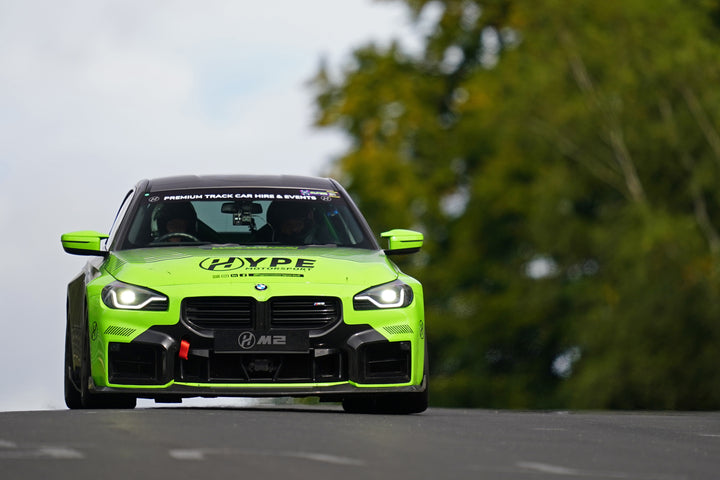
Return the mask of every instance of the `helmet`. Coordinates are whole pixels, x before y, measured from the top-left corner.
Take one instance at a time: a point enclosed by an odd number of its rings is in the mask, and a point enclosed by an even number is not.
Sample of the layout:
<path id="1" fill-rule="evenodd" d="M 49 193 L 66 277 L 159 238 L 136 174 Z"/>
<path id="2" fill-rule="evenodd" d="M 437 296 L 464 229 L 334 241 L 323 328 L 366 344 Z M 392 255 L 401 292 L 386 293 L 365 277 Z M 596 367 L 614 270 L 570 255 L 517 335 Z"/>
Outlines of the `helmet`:
<path id="1" fill-rule="evenodd" d="M 197 214 L 193 206 L 190 202 L 177 202 L 173 203 L 164 203 L 155 214 L 155 218 L 159 234 L 162 235 L 169 233 L 167 225 L 172 220 L 184 220 L 186 223 L 186 229 L 185 233 L 194 234 L 197 232 Z"/>
<path id="2" fill-rule="evenodd" d="M 274 235 L 273 240 L 293 244 L 303 244 L 312 230 L 314 225 L 313 212 L 312 206 L 304 202 L 284 201 L 274 201 L 269 207 L 267 213 L 267 221 L 273 229 Z"/>

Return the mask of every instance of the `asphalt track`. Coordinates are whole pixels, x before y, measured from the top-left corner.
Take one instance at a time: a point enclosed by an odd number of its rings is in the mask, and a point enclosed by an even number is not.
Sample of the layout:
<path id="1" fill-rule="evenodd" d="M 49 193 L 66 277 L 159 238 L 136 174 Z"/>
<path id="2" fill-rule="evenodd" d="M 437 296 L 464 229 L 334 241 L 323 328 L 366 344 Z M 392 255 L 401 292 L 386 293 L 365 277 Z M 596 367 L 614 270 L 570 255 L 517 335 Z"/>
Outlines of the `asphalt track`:
<path id="1" fill-rule="evenodd" d="M 663 480 L 720 479 L 720 413 L 580 413 L 431 409 L 421 415 L 399 416 L 345 414 L 337 407 L 315 406 L 276 406 L 237 408 L 146 408 L 131 410 L 0 412 L 0 479 L 9 480 L 84 478 L 121 479 L 250 479 L 431 479 L 618 479 Z"/>

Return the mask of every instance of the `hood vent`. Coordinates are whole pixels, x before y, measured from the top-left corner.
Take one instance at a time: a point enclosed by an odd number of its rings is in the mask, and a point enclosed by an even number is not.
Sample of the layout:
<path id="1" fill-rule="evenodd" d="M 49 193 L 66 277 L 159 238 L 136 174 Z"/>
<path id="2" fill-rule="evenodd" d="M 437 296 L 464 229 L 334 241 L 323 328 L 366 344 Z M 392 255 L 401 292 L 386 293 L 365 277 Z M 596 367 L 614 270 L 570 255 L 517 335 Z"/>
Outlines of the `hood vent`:
<path id="1" fill-rule="evenodd" d="M 103 333 L 106 335 L 110 335 L 121 336 L 126 337 L 131 335 L 136 331 L 133 328 L 110 325 L 105 330 Z"/>
<path id="2" fill-rule="evenodd" d="M 413 332 L 412 328 L 406 324 L 401 324 L 399 325 L 387 326 L 383 328 L 386 332 L 392 335 L 401 334 L 412 334 Z"/>

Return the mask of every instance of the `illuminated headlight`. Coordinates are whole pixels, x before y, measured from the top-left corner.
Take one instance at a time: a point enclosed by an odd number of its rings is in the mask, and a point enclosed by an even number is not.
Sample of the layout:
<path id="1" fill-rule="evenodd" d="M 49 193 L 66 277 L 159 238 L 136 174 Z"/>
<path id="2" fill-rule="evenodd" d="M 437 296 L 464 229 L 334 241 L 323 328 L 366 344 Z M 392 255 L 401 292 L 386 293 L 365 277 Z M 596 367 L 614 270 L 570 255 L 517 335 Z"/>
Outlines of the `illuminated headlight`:
<path id="1" fill-rule="evenodd" d="M 168 298 L 158 292 L 141 287 L 116 281 L 104 286 L 102 293 L 102 299 L 104 304 L 110 308 L 116 309 L 139 310 L 164 311 L 168 309 Z"/>
<path id="2" fill-rule="evenodd" d="M 359 293 L 353 298 L 353 306 L 355 310 L 367 310 L 378 309 L 401 308 L 406 307 L 412 303 L 413 297 L 413 293 L 410 286 L 398 280 L 390 283 L 374 287 Z"/>

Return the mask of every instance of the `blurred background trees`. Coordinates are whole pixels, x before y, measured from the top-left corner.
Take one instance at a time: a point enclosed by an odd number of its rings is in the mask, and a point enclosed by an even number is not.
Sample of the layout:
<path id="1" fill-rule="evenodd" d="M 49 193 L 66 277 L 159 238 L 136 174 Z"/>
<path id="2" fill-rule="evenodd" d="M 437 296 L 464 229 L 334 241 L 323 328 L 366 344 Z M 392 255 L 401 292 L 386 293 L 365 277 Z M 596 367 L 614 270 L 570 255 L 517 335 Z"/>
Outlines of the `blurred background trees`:
<path id="1" fill-rule="evenodd" d="M 394 227 L 415 228 L 426 233 L 424 252 L 398 260 L 403 268 L 424 282 L 434 405 L 524 408 L 599 408 L 720 409 L 720 190 L 720 1 L 626 0 L 622 2 L 543 0 L 401 0 L 426 32 L 422 52 L 407 52 L 398 43 L 384 49 L 370 44 L 353 52 L 352 61 L 336 79 L 323 67 L 314 80 L 318 127 L 342 129 L 353 142 L 329 173 L 344 182 L 377 232 Z"/>

